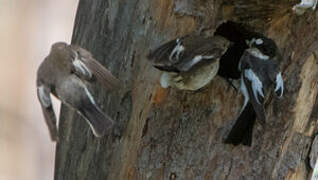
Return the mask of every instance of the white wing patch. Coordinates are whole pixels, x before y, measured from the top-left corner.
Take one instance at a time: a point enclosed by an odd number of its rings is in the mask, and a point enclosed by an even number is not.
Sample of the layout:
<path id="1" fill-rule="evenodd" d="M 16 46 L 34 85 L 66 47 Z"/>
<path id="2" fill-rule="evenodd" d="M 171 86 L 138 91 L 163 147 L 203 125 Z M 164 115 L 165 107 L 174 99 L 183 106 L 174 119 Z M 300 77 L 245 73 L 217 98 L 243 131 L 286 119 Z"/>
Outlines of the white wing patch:
<path id="1" fill-rule="evenodd" d="M 312 174 L 311 180 L 318 180 L 318 163 L 316 163 Z"/>
<path id="2" fill-rule="evenodd" d="M 250 48 L 246 50 L 252 55 L 260 59 L 264 60 L 268 60 L 269 58 L 269 56 L 265 55 L 256 48 Z"/>
<path id="3" fill-rule="evenodd" d="M 282 97 L 284 89 L 284 85 L 283 80 L 281 73 L 282 72 L 279 72 L 276 77 L 276 86 L 274 91 L 276 92 L 277 91 L 280 89 L 281 89 L 281 92 L 279 97 Z"/>
<path id="4" fill-rule="evenodd" d="M 77 59 L 76 58 L 73 62 L 73 64 L 75 68 L 76 71 L 84 75 L 85 76 L 89 77 L 90 78 L 92 77 L 92 73 L 86 65 L 81 61 Z"/>
<path id="5" fill-rule="evenodd" d="M 186 64 L 186 68 L 190 68 L 189 69 L 194 65 L 201 61 L 203 59 L 210 59 L 214 58 L 214 55 L 208 56 L 206 56 L 198 55 L 194 57 L 190 62 Z"/>
<path id="6" fill-rule="evenodd" d="M 85 86 L 84 88 L 86 93 L 92 104 L 96 105 L 95 101 L 93 97 L 89 91 Z"/>
<path id="7" fill-rule="evenodd" d="M 245 108 L 249 100 L 249 97 L 247 89 L 245 84 L 244 81 L 243 77 L 241 77 L 241 84 L 240 89 L 244 96 L 244 103 L 241 109 L 241 112 L 239 113 L 243 113 L 242 112 Z"/>
<path id="8" fill-rule="evenodd" d="M 177 45 L 175 47 L 172 51 L 169 57 L 169 60 L 173 62 L 176 61 L 180 60 L 179 59 L 180 53 L 185 50 L 184 46 L 181 45 L 181 42 L 178 38 L 176 41 Z M 173 57 L 175 56 L 175 61 Z"/>
<path id="9" fill-rule="evenodd" d="M 209 55 L 211 56 L 202 56 L 203 59 L 211 59 L 215 57 L 214 55 Z"/>
<path id="10" fill-rule="evenodd" d="M 89 125 L 93 133 L 96 137 L 101 137 L 101 135 L 97 133 L 97 132 L 94 128 L 94 127 L 91 123 L 90 121 L 85 118 L 84 118 Z M 83 117 L 84 117 L 84 116 L 83 115 Z"/>
<path id="11" fill-rule="evenodd" d="M 48 93 L 45 91 L 45 87 L 42 85 L 38 87 L 38 92 L 40 101 L 42 105 L 46 108 L 50 106 L 51 106 L 51 104 L 50 93 Z"/>
<path id="12" fill-rule="evenodd" d="M 76 51 L 72 51 L 75 57 L 74 58 L 73 63 L 72 63 L 76 71 L 77 72 L 89 78 L 91 78 L 93 75 L 89 68 L 79 59 L 78 54 Z"/>
<path id="13" fill-rule="evenodd" d="M 251 69 L 248 69 L 244 71 L 244 76 L 250 81 L 251 81 L 253 93 L 255 98 L 257 102 L 258 103 L 260 104 L 258 97 L 259 94 L 260 96 L 264 97 L 263 91 L 263 87 L 262 83 L 258 77 L 256 75 Z"/>
<path id="14" fill-rule="evenodd" d="M 198 63 L 201 59 L 202 59 L 204 58 L 200 55 L 198 55 L 194 57 L 191 62 L 191 66 L 194 64 Z"/>

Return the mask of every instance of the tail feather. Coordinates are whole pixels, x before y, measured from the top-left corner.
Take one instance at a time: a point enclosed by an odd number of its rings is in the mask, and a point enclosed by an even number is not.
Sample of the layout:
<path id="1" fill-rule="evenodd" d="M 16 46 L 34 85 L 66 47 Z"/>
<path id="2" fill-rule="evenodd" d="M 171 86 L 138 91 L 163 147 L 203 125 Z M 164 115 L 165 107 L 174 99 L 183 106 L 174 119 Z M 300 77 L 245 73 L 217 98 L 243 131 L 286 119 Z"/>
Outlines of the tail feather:
<path id="1" fill-rule="evenodd" d="M 252 142 L 253 129 L 255 122 L 256 117 L 256 113 L 251 103 L 249 102 L 243 111 L 238 118 L 231 130 L 225 141 L 226 144 L 230 144 L 237 145 L 242 144 L 247 146 L 251 146 Z"/>
<path id="2" fill-rule="evenodd" d="M 92 104 L 88 105 L 83 106 L 80 110 L 81 112 L 81 113 L 85 118 L 90 126 L 93 132 L 96 137 L 100 137 L 106 134 L 108 132 L 106 131 L 111 131 L 112 127 L 114 126 L 114 122 L 109 116 L 105 114 L 96 106 Z"/>

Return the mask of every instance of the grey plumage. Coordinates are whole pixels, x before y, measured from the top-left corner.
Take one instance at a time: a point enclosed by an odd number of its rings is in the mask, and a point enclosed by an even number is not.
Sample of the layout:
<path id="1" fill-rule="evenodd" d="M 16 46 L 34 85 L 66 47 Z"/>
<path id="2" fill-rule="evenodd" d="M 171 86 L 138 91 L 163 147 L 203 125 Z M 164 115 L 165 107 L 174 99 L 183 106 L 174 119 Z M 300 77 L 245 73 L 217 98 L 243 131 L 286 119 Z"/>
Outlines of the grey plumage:
<path id="1" fill-rule="evenodd" d="M 51 93 L 59 99 L 65 104 L 73 108 L 86 119 L 92 129 L 94 135 L 99 137 L 102 136 L 114 126 L 114 121 L 99 108 L 87 87 L 88 84 L 98 82 L 106 89 L 117 88 L 120 86 L 119 80 L 112 75 L 109 71 L 96 61 L 88 51 L 78 46 L 68 45 L 63 42 L 52 44 L 51 52 L 50 53 L 41 64 L 37 72 L 37 93 L 47 125 L 49 129 L 51 138 L 53 141 L 58 140 L 58 131 L 54 112 L 50 96 Z"/>
<path id="2" fill-rule="evenodd" d="M 168 42 L 160 46 L 149 54 L 148 57 L 149 61 L 158 69 L 164 71 L 161 80 L 161 85 L 164 87 L 172 86 L 179 89 L 194 90 L 198 89 L 204 86 L 213 79 L 217 72 L 219 64 L 219 59 L 225 52 L 230 44 L 230 42 L 224 38 L 220 36 L 207 37 L 201 36 L 188 35 Z"/>

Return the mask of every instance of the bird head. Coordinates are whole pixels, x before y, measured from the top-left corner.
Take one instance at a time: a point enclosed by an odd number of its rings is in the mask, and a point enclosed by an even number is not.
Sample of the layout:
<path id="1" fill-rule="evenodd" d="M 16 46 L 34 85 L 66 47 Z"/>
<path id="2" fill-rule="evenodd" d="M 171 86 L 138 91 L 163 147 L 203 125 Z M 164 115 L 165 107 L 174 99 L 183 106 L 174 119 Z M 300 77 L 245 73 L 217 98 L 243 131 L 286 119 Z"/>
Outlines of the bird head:
<path id="1" fill-rule="evenodd" d="M 63 42 L 57 42 L 52 45 L 50 55 L 55 55 L 53 56 L 59 59 L 62 58 L 62 59 L 66 58 L 70 55 L 70 51 L 68 47 L 69 47 L 67 43 Z"/>
<path id="2" fill-rule="evenodd" d="M 256 38 L 252 38 L 252 40 L 248 41 L 247 42 L 247 43 L 250 48 L 254 48 L 258 49 L 261 53 L 267 56 L 269 56 L 269 58 L 276 56 L 277 52 L 277 48 L 276 44 L 273 40 L 266 37 L 258 37 Z"/>

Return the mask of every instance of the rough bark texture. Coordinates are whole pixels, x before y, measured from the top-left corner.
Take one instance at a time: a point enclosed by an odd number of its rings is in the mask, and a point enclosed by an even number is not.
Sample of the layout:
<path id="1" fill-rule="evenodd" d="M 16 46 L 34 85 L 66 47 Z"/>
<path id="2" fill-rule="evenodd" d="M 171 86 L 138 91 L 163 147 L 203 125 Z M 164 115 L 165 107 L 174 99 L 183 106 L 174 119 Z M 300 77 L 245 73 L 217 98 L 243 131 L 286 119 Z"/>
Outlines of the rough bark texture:
<path id="1" fill-rule="evenodd" d="M 94 137 L 83 119 L 70 109 L 63 106 L 60 121 L 60 141 L 57 145 L 55 175 L 55 179 L 171 179 L 306 179 L 310 177 L 308 155 L 316 128 L 317 119 L 318 61 L 316 54 L 318 30 L 318 12 L 309 10 L 302 16 L 296 16 L 291 11 L 291 7 L 296 3 L 288 0 L 277 1 L 239 0 L 134 0 L 126 1 L 80 0 L 77 13 L 72 43 L 81 45 L 91 51 L 97 59 L 126 85 L 116 93 L 103 92 L 97 87 L 92 87 L 100 104 L 124 129 L 121 139 L 109 136 L 99 139 Z M 238 116 L 243 100 L 242 95 L 233 89 L 224 79 L 217 77 L 204 89 L 196 92 L 189 92 L 170 89 L 162 89 L 159 84 L 160 72 L 151 66 L 145 59 L 149 49 L 178 36 L 189 33 L 209 30 L 213 32 L 226 19 L 242 24 L 250 29 L 264 34 L 276 41 L 283 55 L 281 66 L 286 87 L 283 99 L 272 98 L 266 106 L 267 118 L 266 130 L 257 124 L 253 134 L 253 142 L 252 147 L 226 145 L 222 143 Z"/>

